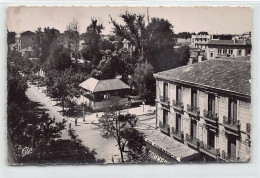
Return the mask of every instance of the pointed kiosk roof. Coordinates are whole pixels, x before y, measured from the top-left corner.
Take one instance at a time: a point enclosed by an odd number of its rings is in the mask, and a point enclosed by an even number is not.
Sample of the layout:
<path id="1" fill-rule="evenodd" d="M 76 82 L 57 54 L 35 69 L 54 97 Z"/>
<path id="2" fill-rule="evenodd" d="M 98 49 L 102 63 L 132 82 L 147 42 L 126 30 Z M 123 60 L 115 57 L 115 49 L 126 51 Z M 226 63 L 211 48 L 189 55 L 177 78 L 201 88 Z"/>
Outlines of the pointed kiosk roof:
<path id="1" fill-rule="evenodd" d="M 98 80 L 94 78 L 90 78 L 80 84 L 79 86 L 82 88 L 83 88 L 94 93 L 95 92 L 109 91 L 114 90 L 126 89 L 130 89 L 130 87 L 119 79 L 112 79 L 102 80 Z"/>

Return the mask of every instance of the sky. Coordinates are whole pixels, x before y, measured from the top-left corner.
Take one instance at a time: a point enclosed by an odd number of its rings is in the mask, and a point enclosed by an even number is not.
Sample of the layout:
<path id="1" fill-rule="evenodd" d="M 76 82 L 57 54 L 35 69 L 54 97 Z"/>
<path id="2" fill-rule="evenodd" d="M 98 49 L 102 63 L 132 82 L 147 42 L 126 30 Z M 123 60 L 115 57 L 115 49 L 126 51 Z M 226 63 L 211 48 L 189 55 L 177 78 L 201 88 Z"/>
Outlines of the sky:
<path id="1" fill-rule="evenodd" d="M 77 18 L 80 28 L 80 33 L 86 32 L 86 28 L 91 22 L 91 18 L 94 18 L 104 25 L 105 29 L 103 30 L 103 34 L 109 34 L 112 30 L 113 26 L 110 22 L 110 16 L 120 23 L 123 23 L 119 16 L 127 10 L 128 11 L 134 13 L 147 15 L 147 7 L 28 7 L 23 6 L 19 7 L 9 7 L 8 10 L 7 27 L 9 31 L 14 31 L 18 33 L 28 30 L 34 31 L 39 27 L 43 28 L 46 27 L 53 27 L 63 32 L 70 21 Z M 149 7 L 148 12 L 150 18 L 154 17 L 167 19 L 173 26 L 174 33 L 185 32 L 193 32 L 197 33 L 201 31 L 206 31 L 212 34 L 240 34 L 251 31 L 252 25 L 252 15 L 251 8 L 245 7 Z"/>

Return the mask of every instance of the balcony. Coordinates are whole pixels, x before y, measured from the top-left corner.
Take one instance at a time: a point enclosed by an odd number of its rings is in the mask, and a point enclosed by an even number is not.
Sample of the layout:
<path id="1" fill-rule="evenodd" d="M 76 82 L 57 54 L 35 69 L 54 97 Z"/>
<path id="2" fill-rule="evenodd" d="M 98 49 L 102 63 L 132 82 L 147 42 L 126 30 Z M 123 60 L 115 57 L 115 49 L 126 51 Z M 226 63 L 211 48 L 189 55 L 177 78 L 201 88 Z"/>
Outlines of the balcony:
<path id="1" fill-rule="evenodd" d="M 161 104 L 168 106 L 169 106 L 170 102 L 168 97 L 160 96 L 160 100 Z"/>
<path id="2" fill-rule="evenodd" d="M 173 108 L 179 110 L 179 111 L 183 111 L 184 107 L 183 102 L 178 101 L 174 100 L 172 100 L 172 104 Z"/>
<path id="3" fill-rule="evenodd" d="M 160 121 L 159 124 L 159 125 L 161 132 L 166 133 L 164 134 L 170 135 L 170 126 L 167 124 Z"/>
<path id="4" fill-rule="evenodd" d="M 183 131 L 176 130 L 173 126 L 172 128 L 172 136 L 177 139 L 181 141 L 185 140 L 184 139 L 184 135 Z"/>
<path id="5" fill-rule="evenodd" d="M 227 162 L 239 162 L 240 158 L 235 156 L 231 156 L 231 155 L 227 153 L 223 150 L 221 154 L 221 159 L 222 159 Z"/>
<path id="6" fill-rule="evenodd" d="M 220 150 L 218 149 L 216 149 L 213 147 L 203 143 L 202 141 L 200 144 L 200 151 L 204 152 L 206 154 L 215 158 L 218 156 L 220 156 Z"/>
<path id="7" fill-rule="evenodd" d="M 238 120 L 234 120 L 225 116 L 223 116 L 223 123 L 224 127 L 228 128 L 234 131 L 239 131 L 240 127 L 240 121 Z"/>
<path id="8" fill-rule="evenodd" d="M 196 138 L 193 137 L 188 134 L 186 134 L 186 142 L 191 146 L 198 149 L 200 146 L 200 141 Z"/>
<path id="9" fill-rule="evenodd" d="M 194 116 L 198 117 L 200 115 L 200 111 L 199 107 L 189 105 L 188 103 L 187 105 L 187 109 L 188 113 Z"/>
<path id="10" fill-rule="evenodd" d="M 211 122 L 215 124 L 218 122 L 218 114 L 217 113 L 213 113 L 210 111 L 204 110 L 204 119 L 207 121 Z"/>

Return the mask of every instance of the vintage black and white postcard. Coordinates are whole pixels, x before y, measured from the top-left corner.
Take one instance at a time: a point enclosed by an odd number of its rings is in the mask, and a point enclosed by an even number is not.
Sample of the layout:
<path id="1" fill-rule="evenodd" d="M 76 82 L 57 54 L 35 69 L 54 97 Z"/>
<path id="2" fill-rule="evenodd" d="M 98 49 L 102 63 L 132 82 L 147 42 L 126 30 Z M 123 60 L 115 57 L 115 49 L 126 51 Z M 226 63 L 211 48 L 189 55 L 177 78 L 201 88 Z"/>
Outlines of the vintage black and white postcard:
<path id="1" fill-rule="evenodd" d="M 251 139 L 251 29 L 252 25 L 251 8 L 247 7 L 74 7 L 20 7 L 8 7 L 7 30 L 7 92 L 8 97 L 7 112 L 7 123 L 8 159 L 10 165 L 83 164 L 149 164 L 172 163 L 209 163 L 246 162 L 250 161 Z"/>

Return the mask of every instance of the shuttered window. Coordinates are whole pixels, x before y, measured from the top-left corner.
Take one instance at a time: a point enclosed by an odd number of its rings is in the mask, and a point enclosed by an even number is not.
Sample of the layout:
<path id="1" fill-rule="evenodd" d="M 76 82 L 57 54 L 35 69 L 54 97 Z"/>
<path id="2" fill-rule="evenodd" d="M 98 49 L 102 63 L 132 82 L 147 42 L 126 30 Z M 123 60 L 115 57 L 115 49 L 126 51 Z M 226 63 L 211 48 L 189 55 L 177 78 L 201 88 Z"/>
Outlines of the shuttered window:
<path id="1" fill-rule="evenodd" d="M 164 83 L 164 87 L 163 96 L 164 97 L 168 98 L 168 83 Z"/>
<path id="2" fill-rule="evenodd" d="M 167 110 L 163 110 L 163 123 L 168 125 L 168 111 Z"/>
<path id="3" fill-rule="evenodd" d="M 237 101 L 233 99 L 229 99 L 228 115 L 228 116 L 232 121 L 236 121 L 237 119 Z"/>
<path id="4" fill-rule="evenodd" d="M 191 93 L 191 106 L 196 107 L 197 107 L 197 91 L 196 90 L 192 90 Z"/>
<path id="5" fill-rule="evenodd" d="M 176 101 L 181 102 L 182 95 L 181 97 L 182 94 L 181 91 L 181 87 L 179 86 L 177 86 L 176 89 Z"/>
<path id="6" fill-rule="evenodd" d="M 215 112 L 215 95 L 211 94 L 209 94 L 208 97 L 208 111 L 212 113 L 213 115 Z"/>
<path id="7" fill-rule="evenodd" d="M 181 115 L 180 114 L 176 114 L 176 129 L 177 131 L 181 131 Z"/>

